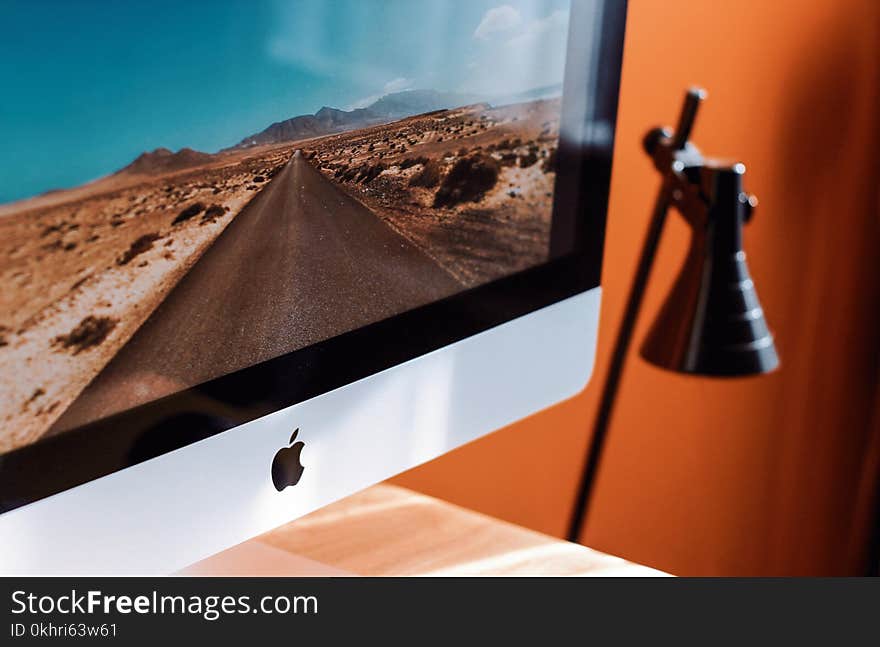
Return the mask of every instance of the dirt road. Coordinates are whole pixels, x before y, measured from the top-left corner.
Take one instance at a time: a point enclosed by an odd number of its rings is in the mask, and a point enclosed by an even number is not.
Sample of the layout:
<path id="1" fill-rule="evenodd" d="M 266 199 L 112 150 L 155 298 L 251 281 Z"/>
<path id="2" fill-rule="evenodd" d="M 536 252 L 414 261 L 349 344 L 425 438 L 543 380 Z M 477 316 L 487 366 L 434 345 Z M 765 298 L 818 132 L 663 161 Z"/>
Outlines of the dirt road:
<path id="1" fill-rule="evenodd" d="M 61 431 L 294 350 L 456 292 L 462 287 L 446 270 L 313 167 L 297 151 L 291 160 L 234 220 L 113 359 L 55 423 L 49 433 Z"/>

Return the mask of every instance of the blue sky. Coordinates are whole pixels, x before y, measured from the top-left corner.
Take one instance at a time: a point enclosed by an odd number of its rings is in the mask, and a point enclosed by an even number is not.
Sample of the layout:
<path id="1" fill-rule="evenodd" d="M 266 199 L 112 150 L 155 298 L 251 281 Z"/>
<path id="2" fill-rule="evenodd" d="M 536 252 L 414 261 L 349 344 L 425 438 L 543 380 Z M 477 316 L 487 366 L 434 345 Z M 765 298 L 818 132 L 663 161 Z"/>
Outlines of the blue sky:
<path id="1" fill-rule="evenodd" d="M 276 121 L 329 106 L 347 108 L 365 105 L 388 92 L 421 87 L 496 96 L 561 82 L 569 0 L 224 0 L 200 1 L 0 0 L 0 21 L 4 26 L 0 57 L 0 204 L 53 189 L 74 186 L 117 170 L 147 149 L 188 147 L 211 152 L 230 145 Z"/>

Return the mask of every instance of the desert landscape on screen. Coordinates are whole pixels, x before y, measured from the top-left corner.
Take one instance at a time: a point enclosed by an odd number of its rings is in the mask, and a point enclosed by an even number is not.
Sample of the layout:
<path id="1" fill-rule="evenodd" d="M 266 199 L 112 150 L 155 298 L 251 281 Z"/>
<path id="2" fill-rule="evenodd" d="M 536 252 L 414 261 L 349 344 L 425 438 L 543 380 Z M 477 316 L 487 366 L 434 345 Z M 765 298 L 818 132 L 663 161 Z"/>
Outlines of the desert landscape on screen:
<path id="1" fill-rule="evenodd" d="M 219 153 L 159 149 L 145 153 L 124 168 L 91 183 L 0 206 L 0 453 L 350 330 L 543 262 L 548 252 L 560 105 L 559 97 L 532 98 L 503 105 L 480 103 L 418 111 L 401 117 L 400 101 L 418 99 L 425 108 L 425 95 L 396 96 L 397 105 L 347 111 L 329 108 L 274 124 Z"/>

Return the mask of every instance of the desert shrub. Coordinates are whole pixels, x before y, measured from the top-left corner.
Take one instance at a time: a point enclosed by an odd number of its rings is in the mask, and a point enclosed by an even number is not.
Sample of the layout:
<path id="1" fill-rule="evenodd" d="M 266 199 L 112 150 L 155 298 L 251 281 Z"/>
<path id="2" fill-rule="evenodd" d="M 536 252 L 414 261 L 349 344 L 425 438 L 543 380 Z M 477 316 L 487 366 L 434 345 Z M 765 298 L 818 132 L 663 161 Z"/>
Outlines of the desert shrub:
<path id="1" fill-rule="evenodd" d="M 153 232 L 141 236 L 134 241 L 130 246 L 117 260 L 117 264 L 122 266 L 127 264 L 137 256 L 147 251 L 153 247 L 153 243 L 161 237 L 158 233 Z"/>
<path id="2" fill-rule="evenodd" d="M 500 155 L 500 165 L 504 167 L 516 165 L 518 157 L 515 152 L 505 152 Z"/>
<path id="3" fill-rule="evenodd" d="M 557 149 L 553 148 L 545 159 L 542 164 L 542 170 L 546 173 L 555 172 L 556 168 L 557 160 Z"/>
<path id="4" fill-rule="evenodd" d="M 343 182 L 349 182 L 355 179 L 362 167 L 351 167 L 347 169 L 341 174 L 339 179 Z"/>
<path id="5" fill-rule="evenodd" d="M 65 224 L 63 221 L 62 223 L 53 225 L 47 226 L 41 231 L 40 237 L 45 237 L 52 233 L 58 232 L 62 231 L 62 229 Z"/>
<path id="6" fill-rule="evenodd" d="M 205 211 L 201 220 L 201 224 L 213 222 L 225 214 L 226 210 L 223 206 L 216 204 L 211 204 Z"/>
<path id="7" fill-rule="evenodd" d="M 412 157 L 404 159 L 399 164 L 400 169 L 404 170 L 412 167 L 419 164 L 425 164 L 429 162 L 428 158 L 421 156 L 416 157 Z"/>
<path id="8" fill-rule="evenodd" d="M 356 172 L 353 178 L 354 181 L 358 182 L 362 182 L 369 172 L 369 165 L 365 164 L 360 164 L 355 170 Z"/>
<path id="9" fill-rule="evenodd" d="M 199 201 L 182 210 L 172 222 L 172 225 L 176 225 L 192 218 L 204 211 L 205 205 Z"/>
<path id="10" fill-rule="evenodd" d="M 412 176 L 409 182 L 409 186 L 416 187 L 431 188 L 435 187 L 440 183 L 441 173 L 441 168 L 438 162 L 434 160 L 429 160 L 424 163 L 422 169 Z"/>
<path id="11" fill-rule="evenodd" d="M 74 355 L 100 344 L 116 326 L 117 321 L 109 317 L 88 315 L 70 333 L 57 336 L 52 342 L 63 349 L 72 349 Z"/>
<path id="12" fill-rule="evenodd" d="M 460 203 L 477 201 L 482 198 L 484 194 L 495 186 L 499 176 L 500 166 L 496 160 L 484 154 L 479 154 L 458 159 L 443 179 L 435 195 L 434 207 L 449 207 Z"/>
<path id="13" fill-rule="evenodd" d="M 359 180 L 363 184 L 367 184 L 371 182 L 383 172 L 386 168 L 384 163 L 378 162 L 380 163 L 370 166 L 364 171 L 363 171 Z"/>
<path id="14" fill-rule="evenodd" d="M 523 155 L 518 158 L 518 165 L 522 168 L 527 168 L 532 166 L 538 161 L 538 157 L 535 151 L 529 150 L 529 152 Z"/>

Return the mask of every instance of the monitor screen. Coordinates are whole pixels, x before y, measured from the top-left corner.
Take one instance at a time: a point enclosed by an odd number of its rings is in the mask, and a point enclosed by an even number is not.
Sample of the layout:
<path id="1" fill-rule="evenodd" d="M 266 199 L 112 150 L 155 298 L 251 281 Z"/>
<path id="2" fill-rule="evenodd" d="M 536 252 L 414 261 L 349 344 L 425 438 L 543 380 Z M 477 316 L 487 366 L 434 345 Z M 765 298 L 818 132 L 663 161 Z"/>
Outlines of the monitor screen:
<path id="1" fill-rule="evenodd" d="M 201 438 L 452 341 L 598 282 L 599 252 L 565 279 L 549 282 L 551 261 L 590 251 L 585 228 L 585 147 L 610 143 L 613 122 L 602 121 L 600 61 L 596 53 L 602 26 L 584 24 L 575 43 L 571 0 L 332 1 L 334 2 L 7 2 L 7 32 L 0 43 L 4 97 L 0 107 L 0 455 L 7 455 L 6 474 L 21 465 L 51 467 L 62 453 L 92 447 L 78 474 L 15 499 L 24 502 Z M 179 436 L 115 449 L 110 440 L 141 432 L 158 420 L 178 420 Z M 610 153 L 606 150 L 595 173 L 598 218 L 603 222 Z M 613 119 L 616 85 L 605 103 Z M 511 296 L 512 285 L 531 292 L 531 297 Z"/>

